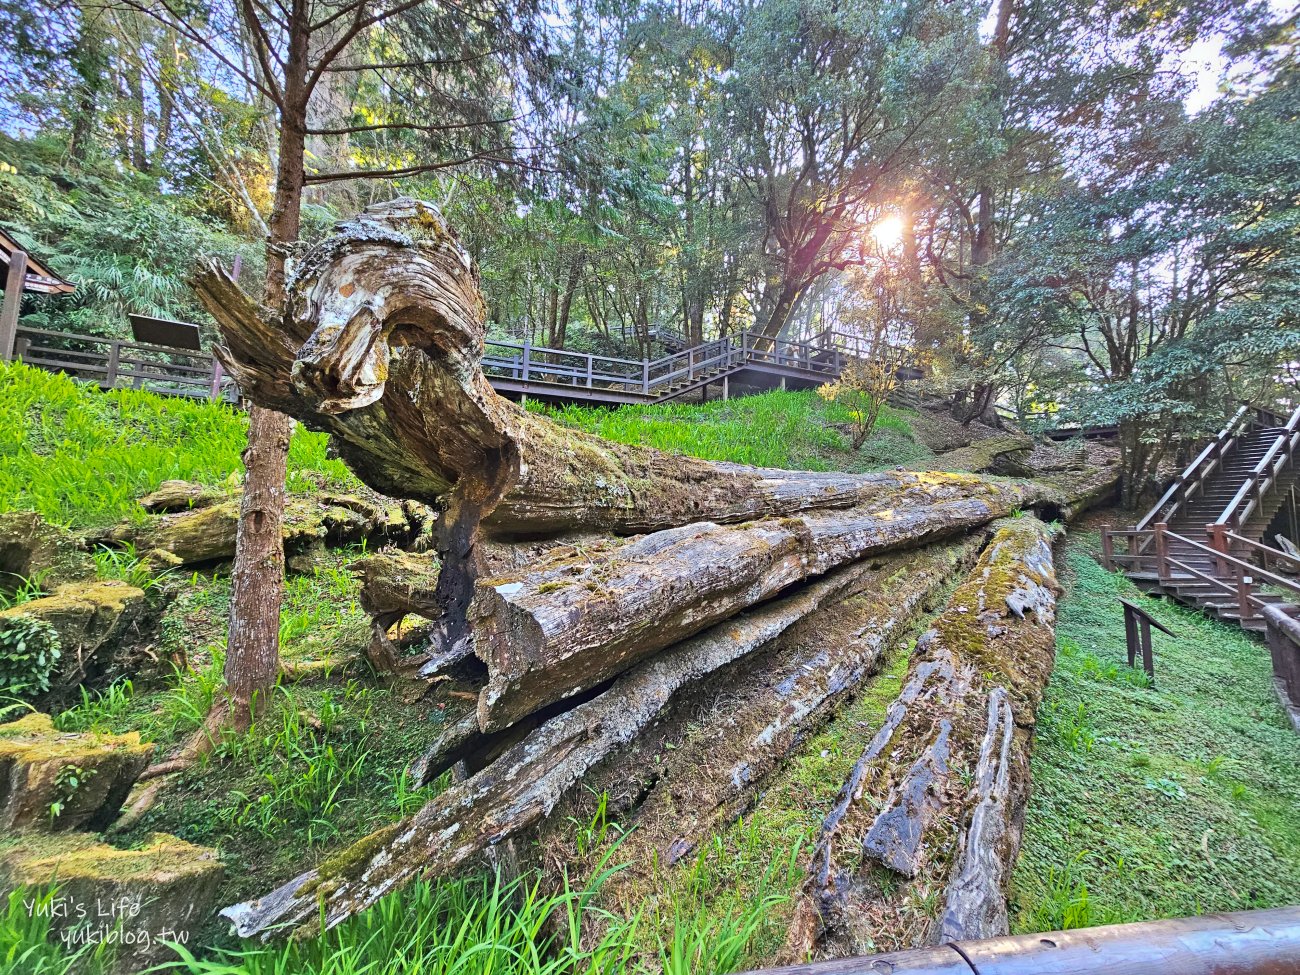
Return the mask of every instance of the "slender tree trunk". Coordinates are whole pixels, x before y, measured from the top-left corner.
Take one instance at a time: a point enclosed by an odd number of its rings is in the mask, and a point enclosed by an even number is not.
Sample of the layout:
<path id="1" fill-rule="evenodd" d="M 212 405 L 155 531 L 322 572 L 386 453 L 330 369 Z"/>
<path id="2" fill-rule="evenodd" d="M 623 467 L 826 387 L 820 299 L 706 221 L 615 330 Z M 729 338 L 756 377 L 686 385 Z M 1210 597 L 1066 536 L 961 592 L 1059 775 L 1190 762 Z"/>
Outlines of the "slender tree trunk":
<path id="1" fill-rule="evenodd" d="M 246 730 L 265 703 L 277 679 L 279 660 L 279 622 L 284 580 L 284 556 L 281 530 L 284 509 L 287 457 L 293 421 L 282 413 L 256 406 L 250 410 L 249 441 L 244 455 L 245 476 L 232 578 L 232 593 L 225 673 L 228 715 L 214 714 L 214 719 L 231 725 L 237 730 Z M 276 317 L 282 313 L 285 300 L 286 261 L 289 245 L 298 238 L 304 178 L 304 158 L 307 97 L 305 86 L 308 32 L 302 5 L 295 5 L 282 113 L 275 195 L 266 249 L 267 274 L 262 304 Z"/>
<path id="2" fill-rule="evenodd" d="M 83 17 L 82 29 L 73 56 L 73 66 L 79 79 L 76 107 L 68 149 L 70 159 L 80 164 L 88 157 L 88 149 L 96 127 L 99 103 L 99 96 L 104 84 L 106 61 L 104 55 L 102 34 L 91 24 L 86 22 Z"/>

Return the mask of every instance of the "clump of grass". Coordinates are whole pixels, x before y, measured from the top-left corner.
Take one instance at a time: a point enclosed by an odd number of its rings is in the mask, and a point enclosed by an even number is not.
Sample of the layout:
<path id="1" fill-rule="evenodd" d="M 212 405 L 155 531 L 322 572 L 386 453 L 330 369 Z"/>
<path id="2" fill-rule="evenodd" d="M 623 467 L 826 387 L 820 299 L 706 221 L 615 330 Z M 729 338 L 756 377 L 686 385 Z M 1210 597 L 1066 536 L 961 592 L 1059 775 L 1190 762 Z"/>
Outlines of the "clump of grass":
<path id="1" fill-rule="evenodd" d="M 0 975 L 104 975 L 113 969 L 113 957 L 110 949 L 103 944 L 83 945 L 74 951 L 65 947 L 53 932 L 52 910 L 58 897 L 57 889 L 18 888 L 9 893 L 0 913 Z"/>
<path id="2" fill-rule="evenodd" d="M 241 469 L 240 455 L 246 440 L 246 417 L 226 404 L 163 397 L 141 390 L 102 391 L 67 377 L 19 364 L 0 364 L 0 510 L 36 510 L 51 522 L 78 528 L 99 526 L 122 519 L 143 516 L 135 500 L 167 479 L 182 479 L 215 485 L 227 481 Z M 341 461 L 326 456 L 327 436 L 296 427 L 290 447 L 290 489 L 303 489 L 321 481 L 347 487 L 357 483 Z"/>
<path id="3" fill-rule="evenodd" d="M 1065 555 L 1066 592 L 1059 606 L 1057 662 L 1040 715 L 1023 844 L 1013 881 L 1013 929 L 1025 932 L 1134 920 L 1267 907 L 1293 903 L 1300 879 L 1300 744 L 1275 698 L 1268 649 L 1239 630 L 1178 605 L 1144 596 L 1123 576 L 1105 571 L 1097 562 L 1095 534 L 1071 537 Z M 1177 635 L 1154 637 L 1155 682 L 1127 664 L 1121 597 L 1137 602 Z"/>

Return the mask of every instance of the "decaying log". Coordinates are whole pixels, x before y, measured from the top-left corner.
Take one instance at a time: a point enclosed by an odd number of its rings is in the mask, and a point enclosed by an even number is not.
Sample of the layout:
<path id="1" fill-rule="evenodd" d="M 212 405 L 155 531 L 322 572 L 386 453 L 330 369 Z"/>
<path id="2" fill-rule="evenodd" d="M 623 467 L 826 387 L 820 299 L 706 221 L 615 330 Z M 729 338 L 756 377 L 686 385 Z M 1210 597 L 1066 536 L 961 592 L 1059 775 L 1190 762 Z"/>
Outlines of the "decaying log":
<path id="1" fill-rule="evenodd" d="M 302 934 L 313 934 L 321 917 L 331 927 L 417 875 L 442 876 L 471 861 L 487 848 L 538 824 L 587 771 L 630 741 L 659 716 L 679 689 L 766 645 L 798 621 L 840 595 L 871 567 L 857 564 L 830 574 L 796 592 L 750 611 L 679 644 L 623 674 L 609 689 L 549 720 L 480 771 L 445 791 L 413 816 L 377 832 L 261 898 L 229 907 L 223 913 L 244 937 L 299 927 Z"/>
<path id="2" fill-rule="evenodd" d="M 1009 457 L 1026 456 L 1034 449 L 1034 441 L 1029 436 L 1018 433 L 1007 433 L 975 441 L 968 445 L 939 455 L 932 462 L 938 470 L 980 472 L 993 471 L 1000 462 Z"/>
<path id="3" fill-rule="evenodd" d="M 968 531 L 1021 506 L 1026 495 L 1021 486 L 952 475 L 899 475 L 901 488 L 876 503 L 841 512 L 819 512 L 728 527 L 707 522 L 654 533 L 598 554 L 549 560 L 530 571 L 480 584 L 470 609 L 475 654 L 488 665 L 488 680 L 479 701 L 479 720 L 485 732 L 501 729 L 543 706 L 599 685 L 639 661 L 799 582 L 860 558 Z"/>
<path id="4" fill-rule="evenodd" d="M 578 528 L 628 534 L 673 528 L 693 522 L 729 523 L 814 509 L 851 507 L 895 488 L 895 476 L 773 471 L 699 460 L 616 443 L 562 428 L 497 396 L 481 371 L 486 316 L 476 268 L 436 209 L 417 201 L 402 199 L 369 208 L 303 257 L 291 282 L 283 316 L 259 308 L 216 263 L 197 274 L 195 290 L 218 324 L 227 346 L 217 352 L 246 397 L 332 434 L 334 448 L 363 481 L 385 494 L 440 506 L 434 541 L 442 564 L 435 601 L 443 608 L 443 644 L 452 648 L 469 635 L 465 615 L 483 567 L 479 551 L 480 526 L 498 534 L 547 535 Z"/>
<path id="5" fill-rule="evenodd" d="M 990 693 L 986 730 L 975 771 L 975 787 L 978 801 L 972 813 L 959 863 L 946 892 L 937 937 L 939 942 L 994 937 L 1009 933 L 1006 893 L 1019 839 L 1012 835 L 1015 811 L 1011 807 L 1012 746 L 1016 729 L 1007 694 L 1003 688 L 997 687 Z"/>
<path id="6" fill-rule="evenodd" d="M 791 931 L 790 955 L 804 957 L 808 952 L 861 953 L 869 941 L 884 948 L 908 946 L 938 937 L 968 937 L 1006 930 L 1006 883 L 1018 849 L 1019 823 L 1028 790 L 1028 760 L 1036 711 L 1053 664 L 1055 585 L 1048 527 L 1027 516 L 1002 522 L 969 579 L 958 588 L 931 629 L 918 642 L 905 688 L 861 758 L 823 827 Z M 943 919 L 917 917 L 904 906 L 930 900 L 943 889 Z M 881 884 L 872 867 L 904 878 L 903 883 Z"/>
<path id="7" fill-rule="evenodd" d="M 216 318 L 227 346 L 219 353 L 248 398 L 332 433 L 337 450 L 362 479 L 387 495 L 444 504 L 453 492 L 461 503 L 478 505 L 489 526 L 502 533 L 545 534 L 576 528 L 629 532 L 651 531 L 699 520 L 732 521 L 817 507 L 850 505 L 872 495 L 889 477 L 791 473 L 709 462 L 611 442 L 560 427 L 497 396 L 480 370 L 486 319 L 475 266 L 435 207 L 414 200 L 402 199 L 370 207 L 304 256 L 291 283 L 285 319 L 273 321 L 214 263 L 198 274 L 195 285 L 200 298 Z"/>
<path id="8" fill-rule="evenodd" d="M 625 887 L 651 882 L 657 866 L 678 863 L 715 829 L 724 828 L 747 810 L 786 757 L 811 735 L 881 667 L 888 653 L 910 633 L 917 618 L 941 602 L 954 576 L 963 576 L 983 545 L 979 536 L 871 560 L 871 566 L 842 597 L 798 622 L 765 648 L 701 680 L 673 701 L 670 712 L 623 750 L 584 777 L 584 789 L 575 791 L 550 818 L 542 846 L 568 842 L 571 821 L 590 821 L 595 801 L 605 802 L 605 815 L 631 830 L 620 839 L 618 859 L 628 866 L 602 888 L 602 901 L 634 912 L 636 905 L 622 902 Z"/>

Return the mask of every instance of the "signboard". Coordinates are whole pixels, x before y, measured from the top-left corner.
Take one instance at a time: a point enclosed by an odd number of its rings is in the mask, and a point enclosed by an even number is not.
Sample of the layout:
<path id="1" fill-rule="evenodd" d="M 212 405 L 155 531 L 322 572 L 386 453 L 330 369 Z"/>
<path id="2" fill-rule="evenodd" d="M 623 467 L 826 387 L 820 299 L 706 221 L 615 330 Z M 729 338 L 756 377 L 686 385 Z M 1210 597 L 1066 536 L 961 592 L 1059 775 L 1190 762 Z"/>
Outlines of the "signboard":
<path id="1" fill-rule="evenodd" d="M 132 326 L 133 337 L 136 342 L 194 351 L 201 351 L 199 325 L 133 314 L 127 316 Z"/>

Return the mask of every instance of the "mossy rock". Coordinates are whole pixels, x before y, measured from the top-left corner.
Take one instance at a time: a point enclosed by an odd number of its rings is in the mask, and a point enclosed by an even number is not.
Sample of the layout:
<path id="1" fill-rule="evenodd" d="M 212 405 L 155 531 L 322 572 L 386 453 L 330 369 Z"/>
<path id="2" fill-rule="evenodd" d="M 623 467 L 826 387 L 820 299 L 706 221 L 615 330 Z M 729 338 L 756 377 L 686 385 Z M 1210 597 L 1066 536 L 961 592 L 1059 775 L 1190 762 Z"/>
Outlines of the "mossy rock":
<path id="1" fill-rule="evenodd" d="M 56 889 L 52 930 L 75 947 L 89 941 L 105 941 L 116 948 L 115 972 L 135 972 L 176 957 L 163 942 L 189 943 L 211 913 L 225 872 L 215 850 L 195 845 L 166 834 L 153 833 L 137 848 L 121 849 L 105 844 L 93 835 L 81 833 L 23 837 L 21 842 L 0 846 L 0 889 Z"/>
<path id="2" fill-rule="evenodd" d="M 136 732 L 120 735 L 59 732 L 48 715 L 34 712 L 15 722 L 0 725 L 0 830 L 62 831 L 83 828 L 104 828 L 115 818 L 132 786 L 149 761 L 154 746 L 142 742 Z"/>
<path id="3" fill-rule="evenodd" d="M 25 579 L 35 582 L 44 590 L 48 591 L 68 582 L 93 578 L 96 572 L 94 560 L 74 535 L 64 529 L 47 523 L 39 513 L 26 511 L 0 512 L 0 591 L 13 592 Z"/>
<path id="4" fill-rule="evenodd" d="M 130 628 L 140 620 L 147 608 L 144 590 L 116 580 L 91 580 L 66 584 L 47 596 L 38 598 L 0 612 L 0 617 L 28 616 L 48 622 L 57 632 L 62 653 L 58 670 L 51 682 L 52 699 L 59 700 L 85 682 L 94 680 L 112 668 L 112 659 Z"/>

